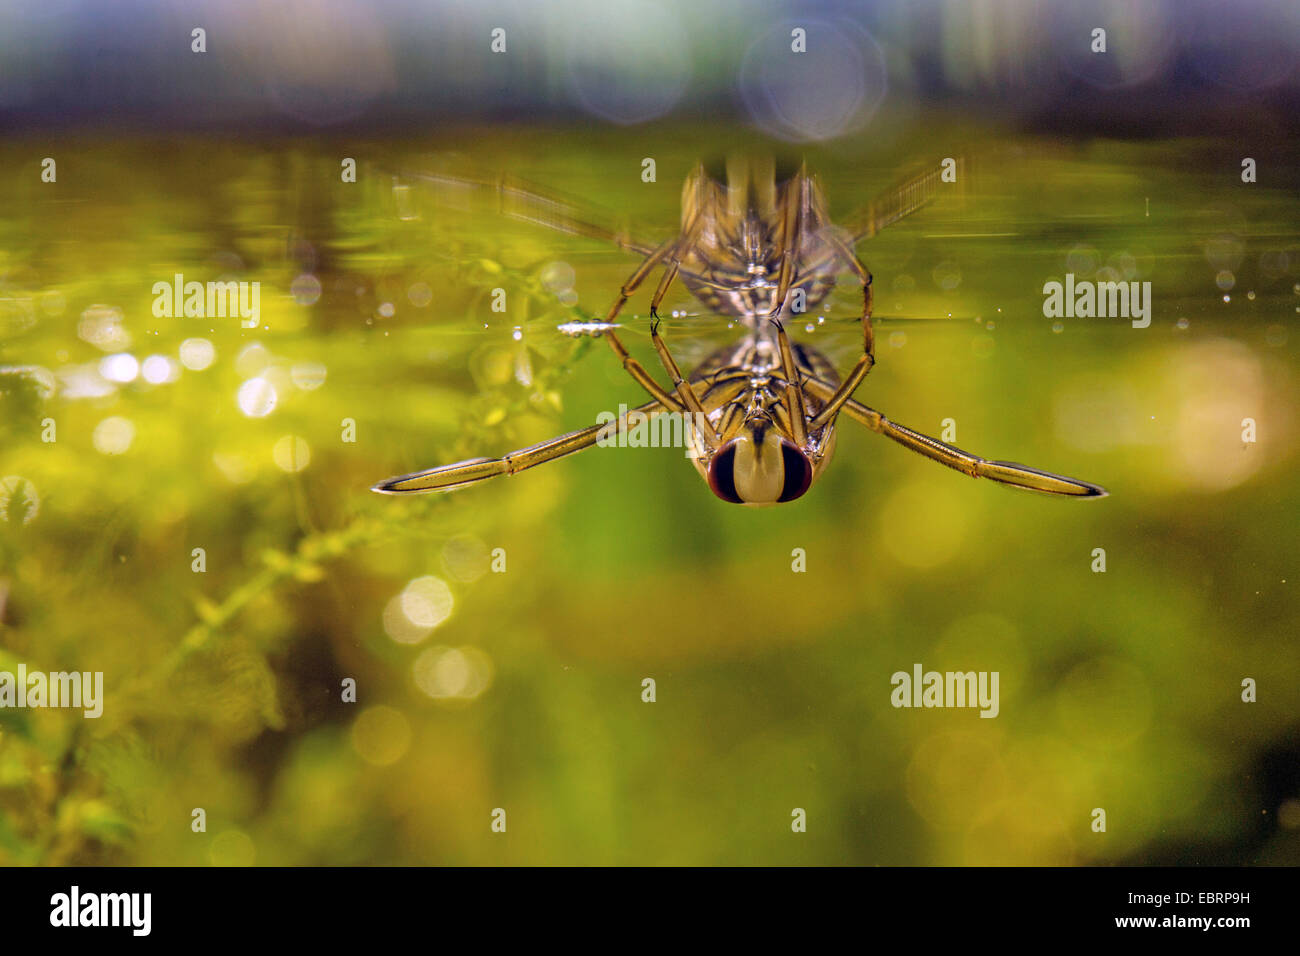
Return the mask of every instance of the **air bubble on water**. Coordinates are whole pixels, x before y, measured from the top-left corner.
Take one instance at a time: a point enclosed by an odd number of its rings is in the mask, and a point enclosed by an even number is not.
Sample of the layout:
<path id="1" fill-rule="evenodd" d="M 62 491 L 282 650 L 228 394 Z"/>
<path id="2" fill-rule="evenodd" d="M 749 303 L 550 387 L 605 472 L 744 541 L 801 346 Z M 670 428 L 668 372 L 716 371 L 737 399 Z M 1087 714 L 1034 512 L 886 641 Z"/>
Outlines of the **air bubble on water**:
<path id="1" fill-rule="evenodd" d="M 816 327 L 812 322 L 806 324 L 805 329 L 806 332 L 810 333 L 814 332 Z"/>
<path id="2" fill-rule="evenodd" d="M 566 335 L 574 337 L 579 337 L 584 335 L 601 336 L 604 331 L 617 328 L 618 324 L 605 322 L 586 322 L 572 321 L 557 326 L 557 330 Z"/>
<path id="3" fill-rule="evenodd" d="M 1232 289 L 1235 285 L 1235 276 L 1231 270 L 1223 269 L 1216 273 L 1215 282 L 1219 289 L 1226 292 Z"/>
<path id="4" fill-rule="evenodd" d="M 378 314 L 384 318 L 391 318 L 395 313 L 395 306 L 390 302 L 384 302 L 379 305 L 377 309 Z"/>
<path id="5" fill-rule="evenodd" d="M 1059 321 L 1053 323 L 1052 328 L 1052 332 L 1058 334 L 1063 332 L 1064 328 L 1064 324 Z"/>
<path id="6" fill-rule="evenodd" d="M 1184 317 L 1180 317 L 1175 324 L 1177 329 L 1182 330 L 1186 330 L 1190 324 L 1188 318 Z"/>
<path id="7" fill-rule="evenodd" d="M 1221 300 L 1225 303 L 1229 303 L 1231 297 L 1228 295 L 1224 295 Z"/>
<path id="8" fill-rule="evenodd" d="M 1256 293 L 1252 290 L 1247 292 L 1247 300 L 1254 301 L 1256 297 Z"/>
<path id="9" fill-rule="evenodd" d="M 516 341 L 522 341 L 523 335 L 522 328 L 516 327 L 512 333 L 512 338 Z"/>

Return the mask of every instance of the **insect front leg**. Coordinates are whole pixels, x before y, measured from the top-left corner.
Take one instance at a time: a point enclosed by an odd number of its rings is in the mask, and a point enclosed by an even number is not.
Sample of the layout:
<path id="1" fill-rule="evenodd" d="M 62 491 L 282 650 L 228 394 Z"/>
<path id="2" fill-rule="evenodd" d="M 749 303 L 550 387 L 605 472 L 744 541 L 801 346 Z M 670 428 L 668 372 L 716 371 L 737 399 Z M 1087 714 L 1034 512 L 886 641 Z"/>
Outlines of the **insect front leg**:
<path id="1" fill-rule="evenodd" d="M 781 356 L 783 372 L 786 382 L 785 387 L 786 401 L 790 410 L 792 433 L 796 443 L 801 449 L 806 446 L 808 434 L 808 421 L 801 376 L 794 359 L 793 353 L 788 336 L 782 324 L 774 321 L 778 334 L 778 348 Z"/>
<path id="2" fill-rule="evenodd" d="M 787 187 L 782 204 L 782 227 L 779 237 L 778 252 L 781 264 L 773 305 L 768 317 L 777 316 L 784 307 L 794 279 L 802 242 L 804 221 L 809 213 L 809 195 L 806 169 L 803 165 Z"/>
<path id="3" fill-rule="evenodd" d="M 683 379 L 680 369 L 658 332 L 659 320 L 655 319 L 651 327 L 651 338 L 663 365 L 673 382 L 677 393 L 685 406 L 693 415 L 702 440 L 710 449 L 717 447 L 718 436 L 709 420 L 699 399 L 692 387 Z"/>

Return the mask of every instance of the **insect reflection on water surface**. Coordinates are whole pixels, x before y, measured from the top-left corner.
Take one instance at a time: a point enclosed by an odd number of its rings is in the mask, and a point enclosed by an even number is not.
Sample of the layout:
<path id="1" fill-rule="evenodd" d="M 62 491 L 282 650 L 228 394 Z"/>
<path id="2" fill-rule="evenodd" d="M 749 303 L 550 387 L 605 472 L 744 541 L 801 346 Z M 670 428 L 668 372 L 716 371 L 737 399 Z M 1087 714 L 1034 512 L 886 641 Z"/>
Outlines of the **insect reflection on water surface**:
<path id="1" fill-rule="evenodd" d="M 503 213 L 572 234 L 601 239 L 642 258 L 606 314 L 603 334 L 622 366 L 652 400 L 619 417 L 495 458 L 477 458 L 388 479 L 373 486 L 378 493 L 401 494 L 455 490 L 501 475 L 510 475 L 606 442 L 645 418 L 671 413 L 685 417 L 689 456 L 716 496 L 728 502 L 760 507 L 794 500 L 804 495 L 828 465 L 835 449 L 835 423 L 840 413 L 916 452 L 967 475 L 1056 496 L 1095 499 L 1107 495 L 1101 486 L 1013 463 L 987 460 L 898 424 L 851 397 L 875 364 L 872 322 L 872 276 L 855 251 L 858 244 L 924 206 L 938 194 L 944 177 L 938 165 L 900 184 L 838 226 L 830 221 L 822 185 L 803 165 L 781 174 L 772 160 L 735 157 L 717 171 L 698 163 L 684 182 L 680 233 L 656 246 L 593 223 L 571 204 L 506 176 L 490 182 L 432 174 L 417 177 L 439 187 L 494 193 Z M 826 357 L 812 347 L 791 342 L 783 322 L 823 301 L 846 271 L 862 288 L 863 353 L 843 380 Z M 741 340 L 715 352 L 686 378 L 659 332 L 658 307 L 677 277 L 708 309 L 737 318 L 746 330 Z M 622 307 L 658 268 L 662 273 L 651 300 L 651 340 L 672 387 L 664 388 L 624 346 L 615 330 Z"/>

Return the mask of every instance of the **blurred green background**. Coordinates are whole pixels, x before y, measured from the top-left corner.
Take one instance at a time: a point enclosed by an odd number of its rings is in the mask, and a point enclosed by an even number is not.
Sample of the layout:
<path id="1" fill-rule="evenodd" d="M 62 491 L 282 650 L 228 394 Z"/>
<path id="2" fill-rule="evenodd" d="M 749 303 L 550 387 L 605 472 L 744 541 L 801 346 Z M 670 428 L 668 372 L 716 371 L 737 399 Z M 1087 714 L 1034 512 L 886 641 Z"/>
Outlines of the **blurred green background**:
<path id="1" fill-rule="evenodd" d="M 587 5 L 433 4 L 206 5 L 210 58 L 189 53 L 190 10 L 166 5 L 136 33 L 85 6 L 54 1 L 0 19 L 0 466 L 0 669 L 103 671 L 105 713 L 0 708 L 0 864 L 1300 864 L 1300 655 L 1297 651 L 1297 316 L 1300 312 L 1300 202 L 1294 149 L 1296 20 L 1289 6 L 1256 0 L 1229 46 L 1209 4 L 824 4 L 806 74 L 763 52 L 790 35 L 778 5 L 628 3 L 602 18 Z M 418 184 L 394 192 L 393 169 L 514 174 L 603 210 L 592 215 L 658 242 L 676 232 L 682 179 L 699 158 L 767 150 L 809 163 L 841 220 L 919 163 L 965 157 L 961 187 L 858 249 L 875 276 L 877 365 L 856 397 L 904 424 L 936 437 L 952 418 L 959 447 L 1104 484 L 1111 496 L 1094 502 L 1049 499 L 962 477 L 843 420 L 835 462 L 807 496 L 779 508 L 750 510 L 718 501 L 678 449 L 600 449 L 452 495 L 397 500 L 368 491 L 380 478 L 477 455 L 497 456 L 644 400 L 602 341 L 558 329 L 602 316 L 636 260 Z M 890 676 L 920 662 L 928 670 L 999 671 L 1001 711 L 893 709 Z M 1044 318 L 1042 284 L 1065 277 L 1152 282 L 1153 321 Z M 152 286 L 174 276 L 260 282 L 262 322 L 154 316 Z M 847 370 L 860 350 L 856 287 L 848 280 L 793 333 Z M 664 308 L 666 341 L 686 367 L 739 334 L 677 289 Z M 623 311 L 624 340 L 649 368 L 648 285 Z M 1111 27 L 1117 58 L 1095 60 L 1078 43 L 1094 13 Z M 512 53 L 494 61 L 467 40 L 507 26 Z M 1259 183 L 1240 182 L 1244 155 L 1259 160 Z M 57 183 L 41 182 L 42 158 L 57 159 Z M 343 158 L 357 159 L 358 182 L 340 181 Z M 1242 703 L 1242 679 L 1258 681 L 1258 703 Z M 807 811 L 807 833 L 791 833 L 793 809 Z"/>
<path id="2" fill-rule="evenodd" d="M 334 147 L 74 143 L 56 192 L 34 181 L 3 214 L 4 464 L 6 495 L 3 652 L 7 668 L 103 670 L 108 698 L 100 721 L 55 711 L 0 712 L 0 857 L 4 862 L 277 863 L 866 863 L 1297 862 L 1296 811 L 1269 788 L 1269 762 L 1296 745 L 1295 544 L 1296 359 L 1291 328 L 1300 299 L 1296 198 L 1242 187 L 1181 143 L 1068 148 L 992 134 L 960 200 L 941 201 L 860 248 L 877 279 L 879 363 L 858 398 L 932 435 L 953 417 L 960 446 L 1102 482 L 1112 496 L 1094 504 L 1043 498 L 964 478 L 843 421 L 836 462 L 804 500 L 769 510 L 720 503 L 675 449 L 600 449 L 454 495 L 402 501 L 370 494 L 368 485 L 391 474 L 478 454 L 497 455 L 642 400 L 600 341 L 565 337 L 556 326 L 601 313 L 634 262 L 618 252 L 475 209 L 458 213 L 419 193 L 395 203 L 390 179 L 364 166 L 359 184 L 341 184 Z M 679 179 L 710 141 L 695 130 L 663 128 L 656 184 L 640 181 L 640 151 L 617 133 L 589 136 L 576 156 L 570 131 L 466 131 L 476 169 L 507 169 L 623 213 L 652 238 L 672 233 Z M 1042 317 L 1042 282 L 1107 269 L 1154 283 L 1153 324 Z M 151 284 L 176 272 L 261 281 L 263 329 L 243 330 L 236 319 L 153 319 Z M 931 670 L 999 670 L 1002 714 L 892 709 L 889 676 L 918 662 Z M 838 216 L 868 199 L 926 145 L 902 137 L 868 166 L 809 149 Z M 847 368 L 858 345 L 851 282 L 798 334 Z M 685 362 L 737 334 L 680 295 L 665 334 Z M 644 301 L 629 306 L 627 340 L 652 368 Z M 400 166 L 446 142 L 352 150 Z M 1259 703 L 1240 703 L 1242 677 L 1260 682 Z M 790 833 L 792 808 L 809 811 L 808 834 Z M 506 288 L 508 313 L 491 312 L 488 289 Z M 1107 809 L 1108 833 L 1089 831 L 1092 808 Z M 190 832 L 192 808 L 207 810 L 207 834 Z M 495 807 L 508 812 L 506 835 L 488 830 Z M 640 702 L 642 678 L 657 680 L 657 703 Z M 1242 418 L 1258 421 L 1258 443 L 1242 443 Z M 19 144 L 3 150 L 6 166 L 34 153 Z M 806 549 L 808 572 L 792 573 L 792 549 Z M 341 702 L 346 677 L 357 680 L 357 703 Z M 57 442 L 40 441 L 45 418 L 57 422 Z"/>

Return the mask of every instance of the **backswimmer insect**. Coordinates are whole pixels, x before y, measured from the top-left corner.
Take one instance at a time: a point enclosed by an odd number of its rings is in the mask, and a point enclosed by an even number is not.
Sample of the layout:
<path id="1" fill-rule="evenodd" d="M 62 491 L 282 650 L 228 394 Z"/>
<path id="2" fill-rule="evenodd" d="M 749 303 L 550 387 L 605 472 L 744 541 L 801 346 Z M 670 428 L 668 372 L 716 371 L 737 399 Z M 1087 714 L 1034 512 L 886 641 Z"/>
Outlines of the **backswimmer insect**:
<path id="1" fill-rule="evenodd" d="M 967 475 L 1056 496 L 1097 499 L 1108 494 L 1101 486 L 1013 463 L 983 459 L 898 424 L 851 397 L 875 364 L 872 322 L 872 275 L 855 253 L 856 245 L 927 204 L 939 191 L 942 171 L 936 166 L 900 184 L 838 227 L 830 222 L 821 183 L 802 166 L 781 178 L 773 161 L 729 157 L 723 173 L 698 164 L 685 180 L 680 234 L 655 247 L 589 222 L 570 204 L 506 177 L 490 182 L 428 174 L 418 177 L 446 187 L 494 191 L 504 214 L 574 234 L 600 239 L 643 257 L 607 313 L 604 335 L 623 367 L 653 400 L 612 422 L 594 425 L 496 458 L 477 458 L 388 479 L 372 487 L 377 493 L 402 494 L 455 490 L 501 475 L 510 475 L 585 449 L 629 427 L 629 419 L 673 412 L 686 417 L 689 455 L 714 494 L 728 503 L 762 506 L 795 500 L 806 493 L 828 466 L 835 446 L 835 423 L 841 413 L 912 450 Z M 782 322 L 824 300 L 844 271 L 854 275 L 862 289 L 863 354 L 842 381 L 831 363 L 815 348 L 791 342 Z M 709 309 L 737 318 L 747 330 L 740 341 L 714 352 L 686 379 L 659 332 L 658 308 L 674 280 L 678 278 Z M 663 271 L 651 301 L 651 339 L 672 388 L 666 389 L 628 352 L 615 331 L 621 309 L 657 267 Z"/>

